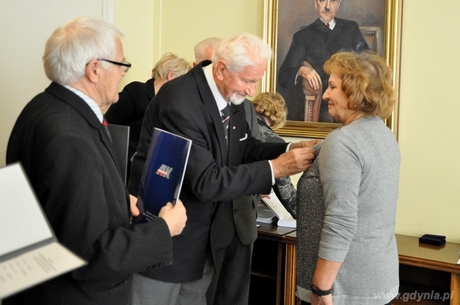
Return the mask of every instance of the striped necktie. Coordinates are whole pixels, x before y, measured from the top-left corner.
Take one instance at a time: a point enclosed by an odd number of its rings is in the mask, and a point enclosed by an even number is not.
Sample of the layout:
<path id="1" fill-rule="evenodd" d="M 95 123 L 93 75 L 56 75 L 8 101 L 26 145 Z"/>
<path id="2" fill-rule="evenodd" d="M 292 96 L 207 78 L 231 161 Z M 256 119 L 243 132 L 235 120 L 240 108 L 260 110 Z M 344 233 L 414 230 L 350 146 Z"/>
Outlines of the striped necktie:
<path id="1" fill-rule="evenodd" d="M 228 144 L 228 139 L 227 141 L 228 135 L 228 131 L 230 116 L 230 108 L 228 104 L 227 105 L 224 109 L 221 110 L 222 125 L 223 124 L 225 134 L 225 138 Z"/>

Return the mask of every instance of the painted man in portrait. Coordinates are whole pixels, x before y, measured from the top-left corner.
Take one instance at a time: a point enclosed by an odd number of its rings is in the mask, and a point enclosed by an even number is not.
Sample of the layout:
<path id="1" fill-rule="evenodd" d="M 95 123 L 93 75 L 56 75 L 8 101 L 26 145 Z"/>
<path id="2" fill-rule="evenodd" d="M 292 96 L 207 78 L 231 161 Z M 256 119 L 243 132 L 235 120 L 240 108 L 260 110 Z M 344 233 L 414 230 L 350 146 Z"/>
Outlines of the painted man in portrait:
<path id="1" fill-rule="evenodd" d="M 354 21 L 335 17 L 343 0 L 313 0 L 318 16 L 314 22 L 294 33 L 291 46 L 279 71 L 277 91 L 285 98 L 288 109 L 288 120 L 315 122 L 333 122 L 333 118 L 329 115 L 327 101 L 322 100 L 322 94 L 327 89 L 329 76 L 323 70 L 324 62 L 334 54 L 342 50 L 359 52 L 370 49 L 359 28 L 358 24 Z"/>

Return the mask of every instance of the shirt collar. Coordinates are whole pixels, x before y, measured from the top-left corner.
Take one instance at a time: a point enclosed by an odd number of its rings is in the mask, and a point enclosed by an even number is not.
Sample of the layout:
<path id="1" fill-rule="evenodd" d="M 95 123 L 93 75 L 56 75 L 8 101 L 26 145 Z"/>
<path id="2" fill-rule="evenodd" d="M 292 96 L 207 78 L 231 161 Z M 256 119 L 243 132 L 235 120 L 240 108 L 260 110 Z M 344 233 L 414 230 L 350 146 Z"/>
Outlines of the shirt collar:
<path id="1" fill-rule="evenodd" d="M 222 95 L 218 89 L 214 79 L 213 77 L 212 64 L 203 67 L 204 74 L 208 84 L 215 99 L 219 110 L 221 110 L 225 108 L 225 107 L 230 104 L 224 99 Z"/>
<path id="2" fill-rule="evenodd" d="M 329 26 L 330 30 L 333 30 L 336 24 L 335 17 L 330 23 L 329 21 Z M 321 19 L 320 20 L 327 26 L 327 22 L 326 22 Z"/>
<path id="3" fill-rule="evenodd" d="M 88 105 L 93 111 L 101 123 L 103 122 L 103 115 L 101 110 L 98 104 L 90 97 L 85 94 L 79 90 L 75 88 L 65 84 L 63 84 L 63 86 L 74 93 L 86 102 Z"/>

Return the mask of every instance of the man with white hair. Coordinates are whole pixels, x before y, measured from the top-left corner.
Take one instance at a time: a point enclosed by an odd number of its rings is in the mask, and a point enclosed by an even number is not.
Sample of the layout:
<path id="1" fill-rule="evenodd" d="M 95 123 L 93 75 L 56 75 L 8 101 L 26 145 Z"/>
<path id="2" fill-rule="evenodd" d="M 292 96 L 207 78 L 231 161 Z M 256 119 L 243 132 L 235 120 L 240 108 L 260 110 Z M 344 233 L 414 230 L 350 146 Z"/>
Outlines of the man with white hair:
<path id="1" fill-rule="evenodd" d="M 112 24 L 99 18 L 81 17 L 72 20 L 56 30 L 47 41 L 43 58 L 46 75 L 53 82 L 27 104 L 17 120 L 10 137 L 7 150 L 7 163 L 21 162 L 42 207 L 59 241 L 87 261 L 87 265 L 3 300 L 3 305 L 40 304 L 98 305 L 102 304 L 125 305 L 130 303 L 132 290 L 132 274 L 159 265 L 171 264 L 172 260 L 172 237 L 181 233 L 187 219 L 184 207 L 180 201 L 174 206 L 170 203 L 160 211 L 160 217 L 146 224 L 131 225 L 128 197 L 121 174 L 122 169 L 110 136 L 104 125 L 103 112 L 112 104 L 118 101 L 118 83 L 132 65 L 125 60 L 121 40 L 123 34 Z"/>
<path id="2" fill-rule="evenodd" d="M 309 167 L 314 156 L 313 146 L 317 141 L 291 143 L 264 143 L 252 137 L 245 119 L 243 102 L 247 96 L 253 96 L 259 81 L 263 76 L 271 56 L 271 50 L 261 39 L 251 34 L 244 33 L 224 40 L 214 54 L 211 62 L 203 61 L 186 74 L 165 84 L 146 111 L 137 152 L 133 162 L 129 187 L 130 194 L 136 195 L 154 127 L 162 128 L 188 138 L 193 141 L 180 197 L 187 209 L 188 223 L 182 234 L 173 239 L 173 265 L 149 270 L 135 277 L 135 287 L 134 304 L 170 304 L 205 305 L 207 292 L 213 273 L 213 262 L 216 252 L 233 243 L 244 246 L 235 234 L 234 218 L 254 223 L 254 204 L 241 205 L 238 210 L 234 209 L 233 200 L 252 194 L 269 193 L 275 178 L 300 172 Z M 247 268 L 250 260 L 241 260 L 242 268 Z M 247 304 L 247 299 L 234 304 Z"/>
<path id="3" fill-rule="evenodd" d="M 238 243 L 229 241 L 229 244 L 215 252 L 213 258 L 214 274 L 210 285 L 207 292 L 207 303 L 218 305 L 247 303 L 249 292 L 250 273 L 253 244 L 257 237 L 256 220 L 256 209 L 246 209 L 249 214 L 243 215 L 240 213 L 234 213 L 235 236 L 240 239 Z M 216 37 L 209 37 L 197 43 L 194 48 L 195 58 L 194 66 L 198 63 L 204 60 L 211 60 L 214 53 L 219 47 L 223 39 Z M 249 125 L 252 136 L 262 141 L 257 118 L 253 103 L 246 98 L 243 103 L 244 107 L 246 120 Z M 233 210 L 238 211 L 243 207 L 251 205 L 257 207 L 259 200 L 259 195 L 250 195 L 233 200 Z M 211 243 L 213 243 L 213 238 L 219 238 L 218 234 L 214 234 L 215 225 L 211 229 Z M 243 265 L 243 261 L 250 262 Z M 239 219 L 242 215 L 243 219 Z"/>

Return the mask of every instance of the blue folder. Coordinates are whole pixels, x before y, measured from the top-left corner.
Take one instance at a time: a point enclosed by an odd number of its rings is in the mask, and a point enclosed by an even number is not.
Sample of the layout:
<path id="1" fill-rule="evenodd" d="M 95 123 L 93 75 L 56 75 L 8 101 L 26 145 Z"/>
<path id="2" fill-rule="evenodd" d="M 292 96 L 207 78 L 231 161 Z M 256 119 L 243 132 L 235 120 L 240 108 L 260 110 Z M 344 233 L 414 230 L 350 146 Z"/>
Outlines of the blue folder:
<path id="1" fill-rule="evenodd" d="M 140 215 L 136 221 L 141 223 L 146 222 L 158 217 L 161 208 L 169 202 L 175 203 L 179 196 L 186 169 L 192 141 L 186 138 L 155 127 L 150 145 L 140 185 L 137 204 L 140 211 Z"/>

